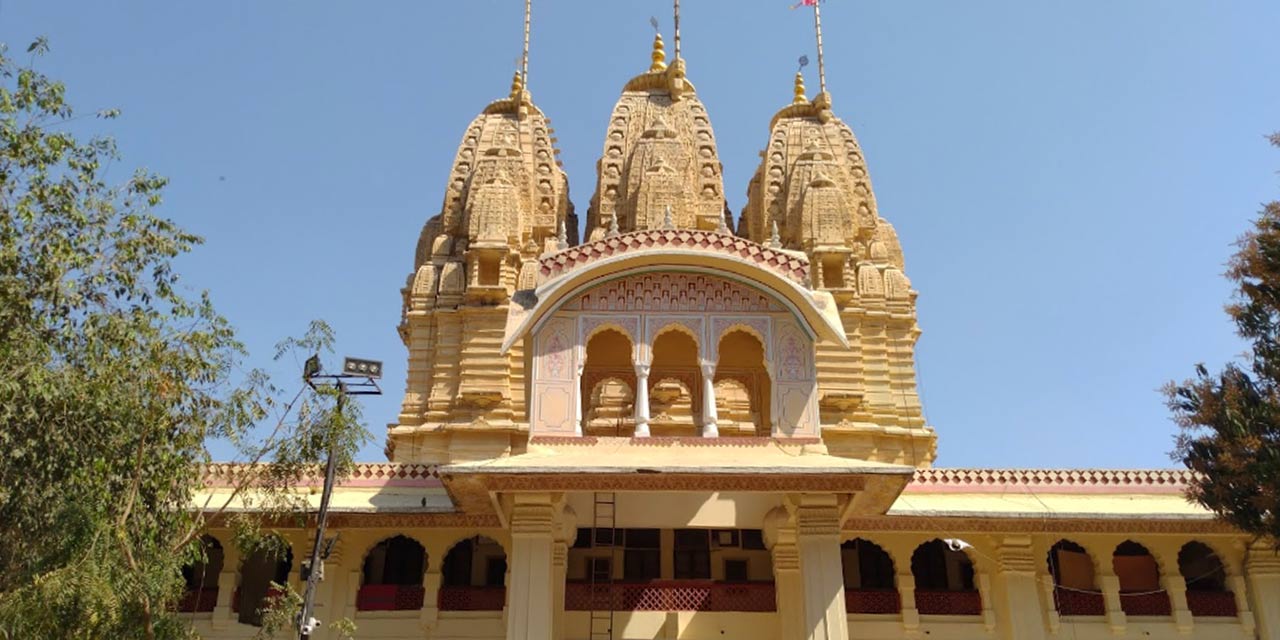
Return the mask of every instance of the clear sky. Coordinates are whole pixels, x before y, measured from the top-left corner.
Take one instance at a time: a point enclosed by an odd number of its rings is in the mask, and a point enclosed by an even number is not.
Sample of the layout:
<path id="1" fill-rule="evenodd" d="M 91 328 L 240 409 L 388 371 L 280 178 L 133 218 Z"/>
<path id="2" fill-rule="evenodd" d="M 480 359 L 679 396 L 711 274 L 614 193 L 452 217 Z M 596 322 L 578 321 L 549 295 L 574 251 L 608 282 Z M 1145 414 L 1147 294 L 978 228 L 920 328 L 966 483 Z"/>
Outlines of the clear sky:
<path id="1" fill-rule="evenodd" d="M 854 127 L 867 157 L 880 211 L 899 231 L 924 333 L 917 352 L 927 418 L 940 434 L 939 466 L 1165 467 L 1174 431 L 1158 389 L 1166 380 L 1188 376 L 1197 360 L 1217 367 L 1242 349 L 1221 309 L 1231 290 L 1220 274 L 1236 239 L 1264 201 L 1280 197 L 1280 155 L 1263 138 L 1280 127 L 1280 4 L 1272 0 L 1079 0 L 1074 2 L 830 0 L 823 8 L 829 86 L 836 112 Z M 179 265 L 192 290 L 208 289 L 264 365 L 280 337 L 300 333 L 311 318 L 326 318 L 337 330 L 343 352 L 387 361 L 386 396 L 365 402 L 375 438 L 362 459 L 382 460 L 383 425 L 395 419 L 403 391 L 405 351 L 395 332 L 403 287 L 422 222 L 439 211 L 447 173 L 465 125 L 491 100 L 505 96 L 520 47 L 520 0 L 449 2 L 83 2 L 0 0 L 0 40 L 19 53 L 35 35 L 48 35 L 53 50 L 40 67 L 69 84 L 71 99 L 84 111 L 119 106 L 121 120 L 79 124 L 116 135 L 124 155 L 116 179 L 141 165 L 173 179 L 161 212 L 207 238 L 207 244 Z M 717 136 L 731 208 L 739 212 L 773 113 L 788 101 L 798 55 L 814 55 L 811 15 L 782 0 L 684 0 L 682 51 Z M 661 1 L 535 0 L 530 85 L 535 101 L 554 121 L 576 208 L 584 219 L 608 115 L 625 80 L 647 67 L 653 14 L 670 36 L 670 4 Z M 816 65 L 808 66 L 809 88 L 816 92 Z"/>

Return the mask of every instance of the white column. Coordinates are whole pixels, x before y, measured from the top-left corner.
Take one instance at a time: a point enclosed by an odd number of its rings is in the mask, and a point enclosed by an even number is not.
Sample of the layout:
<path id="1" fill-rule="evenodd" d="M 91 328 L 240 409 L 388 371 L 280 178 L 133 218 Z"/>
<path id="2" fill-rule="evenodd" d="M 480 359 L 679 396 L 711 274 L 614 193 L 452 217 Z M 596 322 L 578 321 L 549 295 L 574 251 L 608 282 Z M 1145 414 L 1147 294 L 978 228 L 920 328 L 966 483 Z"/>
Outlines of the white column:
<path id="1" fill-rule="evenodd" d="M 770 549 L 774 572 L 776 605 L 780 620 L 780 640 L 802 640 L 806 639 L 804 612 L 803 583 L 801 579 L 799 553 L 796 543 L 794 527 L 781 527 Z"/>
<path id="2" fill-rule="evenodd" d="M 840 552 L 839 529 L 840 522 L 838 505 L 835 494 L 802 494 L 795 508 L 797 533 L 796 538 L 799 555 L 804 596 L 804 625 L 808 640 L 848 640 L 848 626 L 843 579 L 842 559 Z"/>
<path id="3" fill-rule="evenodd" d="M 999 599 L 1001 637 L 1020 640 L 1036 640 L 1045 638 L 1045 628 L 1039 591 L 1036 587 L 1036 560 L 1029 536 L 1010 536 L 1002 539 L 997 550 L 998 572 L 995 578 L 995 591 Z M 990 607 L 984 601 L 984 610 Z"/>
<path id="4" fill-rule="evenodd" d="M 702 437 L 719 437 L 717 423 L 718 419 L 714 386 L 715 363 L 703 361 L 701 365 L 701 371 L 703 383 L 702 405 L 703 413 Z"/>
<path id="5" fill-rule="evenodd" d="M 553 585 L 554 506 L 550 494 L 528 494 L 516 493 L 510 521 L 512 539 L 507 590 L 508 602 L 506 640 L 552 640 L 554 591 Z"/>
<path id="6" fill-rule="evenodd" d="M 634 437 L 648 437 L 650 434 L 649 430 L 650 412 L 649 404 L 648 379 L 651 366 L 647 363 L 636 363 L 635 368 L 637 382 L 634 397 L 635 428 Z"/>
<path id="7" fill-rule="evenodd" d="M 1113 634 L 1123 635 L 1127 622 L 1127 617 L 1122 608 L 1120 597 L 1120 589 L 1119 578 L 1113 573 L 1109 572 L 1099 576 L 1099 582 L 1103 593 L 1107 622 Z"/>
<path id="8" fill-rule="evenodd" d="M 574 403 L 575 411 L 574 421 L 575 435 L 582 436 L 585 430 L 584 417 L 584 405 L 587 401 L 590 394 L 590 390 L 584 390 L 582 384 L 582 379 L 585 366 L 585 358 L 586 354 L 585 349 L 581 351 L 578 363 L 575 368 L 575 375 L 573 385 L 577 397 Z"/>
<path id="9" fill-rule="evenodd" d="M 1280 557 L 1272 546 L 1274 541 L 1262 539 L 1252 544 L 1249 549 L 1245 566 L 1245 573 L 1252 601 L 1252 608 L 1256 621 L 1258 638 L 1262 640 L 1280 640 Z"/>

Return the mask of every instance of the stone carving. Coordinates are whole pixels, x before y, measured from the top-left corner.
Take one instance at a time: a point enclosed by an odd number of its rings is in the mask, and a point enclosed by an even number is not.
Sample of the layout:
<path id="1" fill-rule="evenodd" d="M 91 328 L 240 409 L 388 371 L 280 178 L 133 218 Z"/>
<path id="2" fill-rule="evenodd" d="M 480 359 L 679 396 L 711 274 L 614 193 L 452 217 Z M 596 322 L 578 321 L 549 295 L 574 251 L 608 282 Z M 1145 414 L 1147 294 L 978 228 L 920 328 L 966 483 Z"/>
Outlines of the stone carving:
<path id="1" fill-rule="evenodd" d="M 591 311 L 767 312 L 783 310 L 767 296 L 752 288 L 732 281 L 707 275 L 678 273 L 661 273 L 629 276 L 600 285 L 582 294 L 577 300 L 566 304 L 563 308 Z"/>

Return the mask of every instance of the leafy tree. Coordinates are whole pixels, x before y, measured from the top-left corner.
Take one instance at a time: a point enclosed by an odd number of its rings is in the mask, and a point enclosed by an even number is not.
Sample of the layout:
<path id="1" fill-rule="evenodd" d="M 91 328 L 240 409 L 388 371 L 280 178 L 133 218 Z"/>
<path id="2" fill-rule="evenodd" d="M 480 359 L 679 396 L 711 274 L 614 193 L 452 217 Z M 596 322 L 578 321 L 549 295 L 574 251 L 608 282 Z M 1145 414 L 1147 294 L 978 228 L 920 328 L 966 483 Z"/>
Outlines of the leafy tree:
<path id="1" fill-rule="evenodd" d="M 246 353 L 226 319 L 216 312 L 207 294 L 184 294 L 172 261 L 202 241 L 156 213 L 166 180 L 142 170 L 118 184 L 110 184 L 107 169 L 119 156 L 111 138 L 78 139 L 68 131 L 77 117 L 66 99 L 64 85 L 39 73 L 32 64 L 48 47 L 42 38 L 29 46 L 22 66 L 0 44 L 0 638 L 179 638 L 192 633 L 174 609 L 185 588 L 180 569 L 202 555 L 201 535 L 213 520 L 227 520 L 225 503 L 193 505 L 211 456 L 206 442 L 229 442 L 244 465 L 233 479 L 235 496 L 276 517 L 300 517 L 305 507 L 291 487 L 335 448 L 342 473 L 350 470 L 354 453 L 368 437 L 351 402 L 339 414 L 334 394 L 312 391 L 297 381 L 297 393 L 274 386 L 262 370 L 245 371 Z M 283 341 L 278 354 L 326 352 L 334 340 L 327 326 L 317 321 L 301 339 Z M 241 544 L 261 544 L 255 521 L 242 517 L 236 523 Z M 106 120 L 118 115 L 110 109 L 94 115 Z"/>
<path id="2" fill-rule="evenodd" d="M 1166 386 L 1167 402 L 1182 430 L 1172 455 L 1194 472 L 1188 496 L 1240 530 L 1280 540 L 1280 201 L 1265 204 L 1251 230 L 1241 237 L 1226 274 L 1238 287 L 1233 300 L 1226 308 L 1240 336 L 1251 344 L 1251 356 L 1246 363 L 1228 363 L 1220 373 L 1210 373 L 1204 365 L 1197 365 L 1195 378 Z M 1270 136 L 1271 143 L 1280 148 L 1280 133 Z"/>

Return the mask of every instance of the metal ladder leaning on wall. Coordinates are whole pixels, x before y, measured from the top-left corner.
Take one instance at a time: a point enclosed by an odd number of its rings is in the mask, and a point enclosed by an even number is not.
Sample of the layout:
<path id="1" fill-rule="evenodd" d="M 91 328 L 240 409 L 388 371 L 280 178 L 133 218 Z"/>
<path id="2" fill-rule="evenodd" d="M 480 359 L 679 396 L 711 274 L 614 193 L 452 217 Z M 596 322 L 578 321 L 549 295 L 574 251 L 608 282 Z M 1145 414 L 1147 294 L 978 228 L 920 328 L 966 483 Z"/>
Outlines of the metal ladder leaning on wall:
<path id="1" fill-rule="evenodd" d="M 616 494 L 611 492 L 598 492 L 593 495 L 593 526 L 591 534 L 591 549 L 606 545 L 609 550 L 607 575 L 601 580 L 593 563 L 588 563 L 591 604 L 589 615 L 589 640 L 614 640 L 614 582 L 613 578 L 618 546 L 616 523 Z"/>

